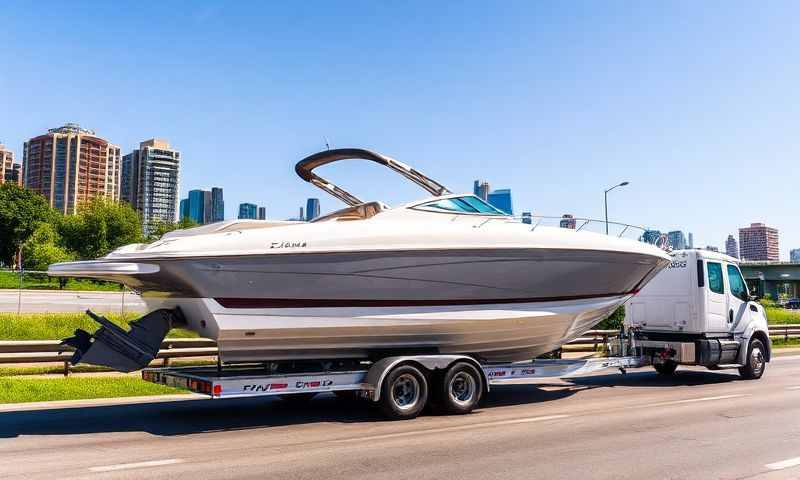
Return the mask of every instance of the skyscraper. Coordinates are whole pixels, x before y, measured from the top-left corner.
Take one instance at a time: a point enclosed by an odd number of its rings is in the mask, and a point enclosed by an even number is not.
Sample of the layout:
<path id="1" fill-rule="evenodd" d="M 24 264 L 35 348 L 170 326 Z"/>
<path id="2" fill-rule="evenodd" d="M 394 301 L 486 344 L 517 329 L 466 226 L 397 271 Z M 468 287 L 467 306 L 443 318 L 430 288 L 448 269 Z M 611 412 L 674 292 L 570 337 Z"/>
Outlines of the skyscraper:
<path id="1" fill-rule="evenodd" d="M 725 250 L 727 255 L 737 258 L 739 257 L 739 253 L 738 244 L 736 240 L 732 235 L 728 235 L 727 239 L 725 243 Z"/>
<path id="2" fill-rule="evenodd" d="M 742 260 L 755 261 L 779 261 L 779 234 L 778 230 L 767 226 L 762 223 L 751 223 L 750 227 L 739 228 L 739 241 L 740 257 Z"/>
<path id="3" fill-rule="evenodd" d="M 487 201 L 492 205 L 502 211 L 510 215 L 513 215 L 513 208 L 511 190 L 509 189 L 500 189 L 490 192 L 488 195 Z"/>
<path id="4" fill-rule="evenodd" d="M 640 241 L 647 243 L 654 244 L 659 241 L 662 234 L 659 230 L 646 230 L 640 238 Z"/>
<path id="5" fill-rule="evenodd" d="M 212 192 L 204 190 L 203 193 L 203 214 L 204 224 L 208 224 L 213 223 L 213 209 Z"/>
<path id="6" fill-rule="evenodd" d="M 142 216 L 143 228 L 146 236 L 157 222 L 174 223 L 179 215 L 178 209 L 179 197 L 178 192 L 179 186 L 180 152 L 171 148 L 166 140 L 154 138 L 140 143 L 139 148 L 122 158 L 121 199 L 131 204 Z"/>
<path id="7" fill-rule="evenodd" d="M 576 221 L 572 214 L 563 214 L 561 219 L 558 225 L 562 228 L 575 229 L 576 227 Z"/>
<path id="8" fill-rule="evenodd" d="M 474 180 L 473 192 L 474 194 L 485 201 L 488 201 L 488 197 L 490 189 L 489 183 L 485 181 L 481 180 Z"/>
<path id="9" fill-rule="evenodd" d="M 238 219 L 257 219 L 257 207 L 255 204 L 247 203 L 241 203 L 239 206 L 239 210 Z"/>
<path id="10" fill-rule="evenodd" d="M 796 263 L 800 263 L 800 249 L 792 249 L 790 252 L 790 261 Z"/>
<path id="11" fill-rule="evenodd" d="M 187 198 L 180 200 L 179 215 L 179 221 L 187 218 L 191 218 L 189 212 L 189 200 L 190 199 Z"/>
<path id="12" fill-rule="evenodd" d="M 22 186 L 22 181 L 21 168 L 20 164 L 14 163 L 13 152 L 9 150 L 0 142 L 0 184 L 8 182 Z"/>
<path id="13" fill-rule="evenodd" d="M 266 220 L 266 207 L 260 206 L 262 207 L 258 207 L 258 219 L 261 220 Z"/>
<path id="14" fill-rule="evenodd" d="M 212 187 L 211 191 L 212 211 L 212 222 L 217 222 L 224 221 L 225 212 L 224 208 L 223 189 L 219 187 Z"/>
<path id="15" fill-rule="evenodd" d="M 682 250 L 686 248 L 686 239 L 682 231 L 671 231 L 667 233 L 669 243 L 672 249 L 677 250 Z"/>
<path id="16" fill-rule="evenodd" d="M 205 217 L 204 212 L 204 194 L 203 190 L 196 189 L 190 191 L 187 199 L 188 207 L 188 217 L 196 223 L 200 224 L 204 224 Z"/>
<path id="17" fill-rule="evenodd" d="M 690 249 L 694 248 L 693 235 L 690 231 L 688 234 L 688 248 Z"/>
<path id="18" fill-rule="evenodd" d="M 319 216 L 320 214 L 320 204 L 319 199 L 315 198 L 308 198 L 306 205 L 306 220 L 310 221 Z"/>
<path id="19" fill-rule="evenodd" d="M 43 195 L 48 201 L 51 207 L 66 214 L 75 214 L 78 204 L 101 196 L 118 202 L 120 195 L 120 148 L 97 136 L 94 131 L 83 129 L 78 124 L 69 123 L 61 127 L 48 130 L 46 134 L 35 137 L 25 142 L 23 153 L 23 182 L 25 187 Z"/>

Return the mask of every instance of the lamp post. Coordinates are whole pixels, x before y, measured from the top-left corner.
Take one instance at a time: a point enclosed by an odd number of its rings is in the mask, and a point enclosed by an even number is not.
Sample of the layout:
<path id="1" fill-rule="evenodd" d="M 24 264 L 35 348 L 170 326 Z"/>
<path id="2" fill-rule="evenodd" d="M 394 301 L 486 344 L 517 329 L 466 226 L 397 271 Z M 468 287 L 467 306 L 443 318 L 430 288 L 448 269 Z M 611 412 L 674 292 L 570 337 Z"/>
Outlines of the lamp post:
<path id="1" fill-rule="evenodd" d="M 610 233 L 609 232 L 608 223 L 608 218 L 607 197 L 608 193 L 618 187 L 628 186 L 629 182 L 628 181 L 624 181 L 605 190 L 604 193 L 604 199 L 605 221 L 605 226 L 606 234 Z"/>

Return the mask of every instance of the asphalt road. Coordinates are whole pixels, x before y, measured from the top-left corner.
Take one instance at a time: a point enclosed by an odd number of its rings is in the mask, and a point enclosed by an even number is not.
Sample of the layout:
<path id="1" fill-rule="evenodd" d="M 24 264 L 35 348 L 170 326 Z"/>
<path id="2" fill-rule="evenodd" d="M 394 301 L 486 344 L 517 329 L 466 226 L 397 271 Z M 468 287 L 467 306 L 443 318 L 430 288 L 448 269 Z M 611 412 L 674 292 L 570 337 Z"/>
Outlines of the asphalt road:
<path id="1" fill-rule="evenodd" d="M 21 296 L 18 290 L 8 290 L 2 289 L 0 293 L 0 312 L 17 312 L 19 302 L 21 301 L 21 312 L 25 313 L 46 312 L 81 312 L 89 308 L 98 312 L 120 312 L 123 305 L 123 292 L 96 292 L 23 290 Z M 141 312 L 145 310 L 145 306 L 138 296 L 129 292 L 124 294 L 124 305 L 125 311 L 132 311 Z"/>
<path id="2" fill-rule="evenodd" d="M 800 478 L 800 357 L 775 358 L 761 381 L 741 381 L 735 373 L 683 369 L 675 379 L 664 379 L 647 369 L 633 371 L 624 376 L 614 373 L 532 384 L 497 387 L 491 393 L 486 406 L 464 417 L 428 416 L 405 422 L 387 422 L 371 409 L 323 394 L 302 408 L 277 400 L 252 399 L 215 401 L 199 400 L 0 413 L 0 468 L 2 479 L 71 478 L 157 479 L 240 478 L 362 478 L 379 479 L 638 478 L 676 479 L 711 478 Z"/>

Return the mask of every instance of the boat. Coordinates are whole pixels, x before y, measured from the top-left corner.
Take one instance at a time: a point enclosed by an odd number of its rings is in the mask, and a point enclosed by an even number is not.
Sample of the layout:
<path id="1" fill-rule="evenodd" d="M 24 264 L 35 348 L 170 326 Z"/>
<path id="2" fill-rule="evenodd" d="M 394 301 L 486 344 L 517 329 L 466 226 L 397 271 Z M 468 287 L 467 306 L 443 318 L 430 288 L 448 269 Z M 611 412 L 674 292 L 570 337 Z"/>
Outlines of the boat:
<path id="1" fill-rule="evenodd" d="M 555 349 L 586 332 L 624 303 L 671 261 L 666 252 L 652 245 L 605 234 L 528 224 L 470 194 L 456 194 L 413 168 L 387 156 L 369 150 L 349 148 L 322 151 L 300 161 L 294 168 L 300 177 L 344 202 L 347 207 L 308 222 L 233 220 L 167 233 L 157 242 L 124 246 L 97 260 L 60 263 L 49 266 L 49 275 L 93 278 L 119 282 L 140 294 L 151 313 L 134 323 L 130 333 L 98 316 L 93 317 L 103 326 L 93 334 L 81 330 L 65 342 L 77 349 L 73 361 L 106 365 L 125 372 L 143 367 L 152 359 L 168 330 L 179 325 L 218 342 L 220 361 L 226 364 L 311 359 L 372 359 L 396 353 L 465 353 L 487 362 L 530 359 Z M 428 191 L 429 197 L 391 208 L 380 201 L 363 201 L 313 172 L 319 166 L 354 158 L 381 164 Z"/>

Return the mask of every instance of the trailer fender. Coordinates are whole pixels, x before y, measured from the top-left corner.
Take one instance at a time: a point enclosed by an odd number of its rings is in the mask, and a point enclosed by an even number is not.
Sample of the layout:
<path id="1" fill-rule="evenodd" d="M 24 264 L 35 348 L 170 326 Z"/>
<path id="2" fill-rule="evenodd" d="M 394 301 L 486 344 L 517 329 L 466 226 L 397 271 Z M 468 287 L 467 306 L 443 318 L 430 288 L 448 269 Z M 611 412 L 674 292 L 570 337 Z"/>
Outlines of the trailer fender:
<path id="1" fill-rule="evenodd" d="M 474 365 L 481 374 L 484 394 L 489 391 L 489 383 L 484 370 L 480 364 L 473 358 L 465 355 L 407 355 L 405 356 L 396 356 L 384 358 L 374 363 L 367 372 L 366 381 L 367 385 L 369 385 L 373 392 L 372 400 L 376 402 L 380 400 L 381 389 L 383 381 L 391 370 L 402 364 L 411 364 L 429 372 L 433 372 L 439 370 L 445 370 L 456 361 L 464 361 Z"/>

